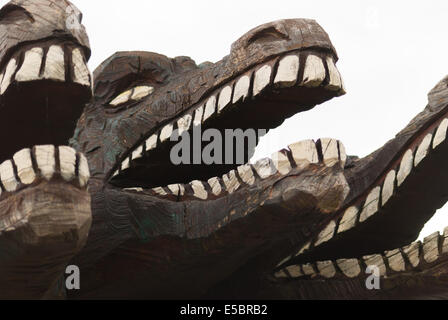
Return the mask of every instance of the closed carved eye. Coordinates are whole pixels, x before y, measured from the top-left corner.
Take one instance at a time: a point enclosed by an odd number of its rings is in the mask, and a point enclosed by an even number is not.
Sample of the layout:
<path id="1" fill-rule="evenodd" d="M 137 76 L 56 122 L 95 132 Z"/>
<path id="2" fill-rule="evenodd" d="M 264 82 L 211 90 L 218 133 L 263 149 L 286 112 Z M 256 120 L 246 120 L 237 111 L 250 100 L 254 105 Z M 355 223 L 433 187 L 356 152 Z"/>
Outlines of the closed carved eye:
<path id="1" fill-rule="evenodd" d="M 148 96 L 154 92 L 154 87 L 150 86 L 137 86 L 124 92 L 119 95 L 112 100 L 109 104 L 111 106 L 116 107 L 120 105 L 122 105 L 128 102 L 133 102 L 138 101 Z"/>

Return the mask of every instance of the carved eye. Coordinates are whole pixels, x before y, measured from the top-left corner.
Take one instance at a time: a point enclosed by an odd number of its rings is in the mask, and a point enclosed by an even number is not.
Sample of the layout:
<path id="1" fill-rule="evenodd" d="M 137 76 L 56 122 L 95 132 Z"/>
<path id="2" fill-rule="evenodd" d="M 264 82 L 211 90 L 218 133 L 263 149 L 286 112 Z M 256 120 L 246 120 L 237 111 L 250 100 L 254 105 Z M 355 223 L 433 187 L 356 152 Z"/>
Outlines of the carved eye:
<path id="1" fill-rule="evenodd" d="M 113 99 L 109 104 L 111 106 L 116 107 L 120 105 L 124 104 L 128 102 L 133 102 L 138 101 L 148 96 L 153 93 L 154 89 L 154 87 L 150 86 L 137 86 L 122 93 Z"/>

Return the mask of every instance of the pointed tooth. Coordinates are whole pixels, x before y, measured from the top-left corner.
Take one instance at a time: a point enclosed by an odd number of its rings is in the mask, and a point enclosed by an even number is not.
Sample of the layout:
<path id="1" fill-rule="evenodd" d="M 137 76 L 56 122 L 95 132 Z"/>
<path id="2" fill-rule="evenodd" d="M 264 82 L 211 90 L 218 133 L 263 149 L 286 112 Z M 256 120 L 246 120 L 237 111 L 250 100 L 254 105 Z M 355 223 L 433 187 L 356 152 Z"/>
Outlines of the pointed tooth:
<path id="1" fill-rule="evenodd" d="M 88 162 L 86 158 L 83 154 L 80 153 L 79 156 L 79 165 L 78 170 L 79 182 L 81 187 L 85 187 L 87 184 L 90 178 L 90 174 Z"/>
<path id="2" fill-rule="evenodd" d="M 187 114 L 185 115 L 177 121 L 178 127 L 178 133 L 180 137 L 182 134 L 190 129 L 192 121 L 192 116 L 191 114 Z"/>
<path id="3" fill-rule="evenodd" d="M 142 99 L 148 96 L 154 92 L 154 87 L 150 86 L 138 86 L 134 88 L 133 91 L 131 98 L 132 100 L 137 101 Z"/>
<path id="4" fill-rule="evenodd" d="M 395 249 L 395 250 L 385 252 L 385 255 L 388 261 L 389 266 L 393 271 L 397 272 L 401 272 L 405 271 L 405 263 L 402 255 L 399 249 Z"/>
<path id="5" fill-rule="evenodd" d="M 311 245 L 311 243 L 309 242 L 307 243 L 297 252 L 295 256 L 299 256 L 305 252 L 308 251 Z"/>
<path id="6" fill-rule="evenodd" d="M 306 140 L 290 145 L 289 146 L 289 150 L 290 149 L 294 160 L 297 166 L 300 167 L 309 165 L 311 163 L 317 163 L 319 162 L 317 150 L 314 141 L 310 140 Z"/>
<path id="7" fill-rule="evenodd" d="M 29 81 L 38 80 L 41 66 L 43 58 L 43 48 L 34 48 L 29 50 L 25 53 L 24 61 L 20 69 L 17 73 L 15 77 L 16 81 L 22 82 Z"/>
<path id="8" fill-rule="evenodd" d="M 223 181 L 229 194 L 231 194 L 237 190 L 240 186 L 240 184 L 237 178 L 235 170 L 231 170 L 228 175 L 223 175 Z"/>
<path id="9" fill-rule="evenodd" d="M 204 187 L 204 186 L 201 181 L 195 181 L 197 180 L 193 181 L 190 184 L 193 190 L 194 196 L 202 200 L 206 200 L 208 198 L 208 194 Z"/>
<path id="10" fill-rule="evenodd" d="M 417 167 L 420 163 L 427 155 L 430 148 L 430 146 L 432 139 L 432 134 L 427 134 L 423 140 L 420 144 L 415 155 L 414 166 Z"/>
<path id="11" fill-rule="evenodd" d="M 266 179 L 278 172 L 277 171 L 277 170 L 272 162 L 272 160 L 268 158 L 264 158 L 256 162 L 253 166 L 257 173 L 260 177 L 262 179 Z"/>
<path id="12" fill-rule="evenodd" d="M 274 165 L 279 173 L 283 175 L 287 175 L 292 169 L 292 167 L 287 155 L 285 152 L 280 151 L 271 155 L 272 160 Z"/>
<path id="13" fill-rule="evenodd" d="M 223 88 L 219 96 L 218 105 L 218 113 L 219 113 L 226 107 L 230 104 L 231 100 L 232 93 L 232 89 L 231 86 L 225 86 L 227 87 Z"/>
<path id="14" fill-rule="evenodd" d="M 53 176 L 55 172 L 55 164 L 56 166 L 55 157 L 55 147 L 52 145 L 46 145 L 42 146 L 36 146 L 34 150 L 35 157 L 40 173 L 45 179 L 49 181 Z"/>
<path id="15" fill-rule="evenodd" d="M 237 168 L 237 170 L 242 181 L 249 185 L 253 185 L 255 182 L 255 178 L 252 169 L 250 165 L 242 165 Z"/>
<path id="16" fill-rule="evenodd" d="M 329 279 L 334 277 L 336 274 L 336 270 L 333 262 L 331 261 L 318 261 L 316 264 L 320 275 L 325 278 Z"/>
<path id="17" fill-rule="evenodd" d="M 413 155 L 412 150 L 409 149 L 404 155 L 401 161 L 399 171 L 397 175 L 397 186 L 401 186 L 401 185 L 405 180 L 410 173 L 412 169 L 413 165 Z"/>
<path id="18" fill-rule="evenodd" d="M 121 171 L 123 171 L 129 168 L 130 168 L 130 160 L 131 159 L 127 158 L 122 162 L 121 167 Z"/>
<path id="19" fill-rule="evenodd" d="M 173 132 L 173 124 L 168 124 L 161 130 L 160 137 L 160 141 L 163 142 L 169 139 L 171 136 Z"/>
<path id="20" fill-rule="evenodd" d="M 205 107 L 203 122 L 204 122 L 208 119 L 215 113 L 216 109 L 216 98 L 217 97 L 213 96 L 208 99 L 208 100 Z"/>
<path id="21" fill-rule="evenodd" d="M 336 66 L 335 65 L 333 58 L 330 56 L 331 57 L 327 57 L 327 63 L 329 74 L 329 82 L 327 86 L 328 89 L 334 91 L 338 91 L 342 89 L 343 88 L 341 76 Z"/>
<path id="22" fill-rule="evenodd" d="M 44 79 L 48 79 L 61 81 L 65 81 L 65 71 L 64 50 L 60 46 L 56 45 L 52 45 L 48 50 L 47 55 L 43 77 Z"/>
<path id="23" fill-rule="evenodd" d="M 300 266 L 296 265 L 292 265 L 285 268 L 285 269 L 289 274 L 292 278 L 296 278 L 300 277 L 304 275 L 301 270 Z"/>
<path id="24" fill-rule="evenodd" d="M 148 151 L 152 150 L 156 148 L 157 144 L 158 137 L 157 134 L 153 134 L 150 138 L 147 139 L 145 143 L 146 147 L 146 151 Z"/>
<path id="25" fill-rule="evenodd" d="M 166 196 L 168 195 L 165 190 L 161 187 L 159 187 L 151 189 L 157 194 L 162 196 Z"/>
<path id="26" fill-rule="evenodd" d="M 419 242 L 415 242 L 403 248 L 403 253 L 407 256 L 408 260 L 415 269 L 419 264 L 420 262 L 420 249 L 421 243 Z"/>
<path id="27" fill-rule="evenodd" d="M 368 255 L 363 257 L 363 261 L 365 262 L 366 266 L 374 266 L 378 268 L 380 272 L 380 276 L 385 276 L 386 274 L 386 267 L 382 256 L 378 254 L 374 254 L 376 255 Z"/>
<path id="28" fill-rule="evenodd" d="M 332 239 L 334 235 L 336 227 L 336 222 L 334 221 L 330 221 L 330 223 L 323 229 L 319 235 L 317 240 L 315 244 L 315 248 L 316 247 Z"/>
<path id="29" fill-rule="evenodd" d="M 342 233 L 351 229 L 355 226 L 358 212 L 359 212 L 358 208 L 354 206 L 350 206 L 352 207 L 347 208 L 339 225 L 338 232 L 338 233 Z"/>
<path id="30" fill-rule="evenodd" d="M 270 82 L 272 70 L 271 66 L 267 65 L 265 65 L 255 72 L 254 82 L 253 91 L 253 95 L 254 97 L 260 93 L 265 88 L 270 84 Z"/>
<path id="31" fill-rule="evenodd" d="M 214 177 L 208 180 L 208 184 L 210 185 L 212 192 L 215 196 L 219 196 L 221 194 L 222 190 L 219 180 L 217 177 Z"/>
<path id="32" fill-rule="evenodd" d="M 132 188 L 124 188 L 121 190 L 125 191 L 138 192 L 142 192 L 144 191 L 143 188 L 139 187 L 134 187 Z"/>
<path id="33" fill-rule="evenodd" d="M 132 160 L 135 160 L 141 158 L 143 155 L 143 146 L 140 146 L 132 152 Z"/>
<path id="34" fill-rule="evenodd" d="M 16 59 L 15 60 L 14 58 L 9 61 L 7 66 L 5 72 L 1 85 L 0 90 L 0 94 L 3 95 L 6 90 L 9 86 L 12 80 L 12 76 L 16 70 L 17 66 Z"/>
<path id="35" fill-rule="evenodd" d="M 424 258 L 426 262 L 431 263 L 435 261 L 439 258 L 438 244 L 439 238 L 439 232 L 435 232 L 429 236 L 424 239 L 423 248 Z"/>
<path id="36" fill-rule="evenodd" d="M 382 196 L 382 206 L 384 206 L 392 196 L 394 192 L 394 188 L 396 175 L 395 170 L 391 170 L 386 177 L 383 185 Z"/>
<path id="37" fill-rule="evenodd" d="M 319 139 L 321 146 L 323 156 L 323 160 L 324 164 L 328 167 L 333 167 L 335 164 L 340 163 L 341 167 L 343 164 L 340 160 L 339 154 L 338 141 L 334 139 L 326 138 L 322 138 L 324 139 Z"/>
<path id="38" fill-rule="evenodd" d="M 69 181 L 73 180 L 75 176 L 76 155 L 76 151 L 73 149 L 69 147 L 64 146 L 60 146 L 59 149 L 59 156 L 61 175 L 62 176 L 64 180 Z"/>
<path id="39" fill-rule="evenodd" d="M 276 267 L 277 268 L 281 267 L 282 265 L 289 261 L 292 257 L 290 254 L 289 256 L 288 256 L 278 263 Z"/>
<path id="40" fill-rule="evenodd" d="M 132 90 L 128 90 L 122 93 L 112 100 L 109 104 L 115 106 L 119 106 L 117 105 L 123 104 L 129 101 L 130 97 L 132 93 Z"/>
<path id="41" fill-rule="evenodd" d="M 446 136 L 448 127 L 448 119 L 444 119 L 439 126 L 435 134 L 433 142 L 433 149 L 435 149 L 442 143 L 446 140 Z"/>
<path id="42" fill-rule="evenodd" d="M 81 49 L 77 48 L 75 48 L 72 52 L 72 59 L 74 74 L 74 82 L 80 84 L 84 86 L 91 86 L 91 77 L 90 72 L 88 68 L 84 59 L 84 57 L 81 51 Z"/>
<path id="43" fill-rule="evenodd" d="M 11 192 L 12 192 L 16 191 L 19 185 L 19 183 L 16 178 L 14 172 L 13 165 L 11 161 L 12 160 L 8 160 L 3 162 L 0 166 L 0 177 L 3 185 L 6 191 Z"/>
<path id="44" fill-rule="evenodd" d="M 238 102 L 240 100 L 245 100 L 248 96 L 249 92 L 250 80 L 249 76 L 245 75 L 244 75 L 236 82 L 234 92 L 233 98 L 233 102 L 234 104 Z"/>
<path id="45" fill-rule="evenodd" d="M 23 184 L 28 185 L 34 182 L 36 178 L 36 174 L 33 168 L 31 157 L 31 149 L 23 149 L 15 154 L 13 157 L 14 162 L 17 168 L 17 172 L 20 180 Z"/>
<path id="46" fill-rule="evenodd" d="M 305 66 L 302 84 L 306 87 L 318 87 L 324 80 L 326 76 L 325 68 L 322 59 L 312 54 L 310 54 L 307 58 Z"/>
<path id="47" fill-rule="evenodd" d="M 359 261 L 356 259 L 340 259 L 336 261 L 339 267 L 345 276 L 349 277 L 350 278 L 354 278 L 358 276 L 361 272 L 361 267 L 360 269 Z"/>
<path id="48" fill-rule="evenodd" d="M 117 172 L 116 170 L 112 176 L 113 177 L 118 176 L 119 172 L 117 169 Z"/>
<path id="49" fill-rule="evenodd" d="M 372 216 L 378 211 L 378 207 L 381 188 L 379 187 L 375 187 L 369 194 L 366 199 L 363 210 L 362 211 L 360 215 L 360 222 L 364 222 L 365 221 Z"/>
<path id="50" fill-rule="evenodd" d="M 302 268 L 304 275 L 308 276 L 312 276 L 316 274 L 316 272 L 315 272 L 313 267 L 312 264 L 308 263 L 303 265 L 302 264 Z"/>
<path id="51" fill-rule="evenodd" d="M 279 271 L 275 273 L 274 272 L 274 277 L 279 279 L 282 278 L 289 278 L 287 274 L 282 270 Z"/>
<path id="52" fill-rule="evenodd" d="M 194 116 L 193 125 L 196 126 L 196 127 L 201 125 L 202 124 L 202 120 L 204 108 L 204 106 L 201 106 L 195 110 Z"/>
<path id="53" fill-rule="evenodd" d="M 179 184 L 171 184 L 173 185 L 168 185 L 169 190 L 175 195 L 179 196 L 183 196 L 185 192 L 185 189 L 183 185 Z"/>
<path id="54" fill-rule="evenodd" d="M 283 87 L 290 87 L 296 84 L 299 68 L 299 57 L 296 55 L 289 55 L 283 58 L 282 58 L 279 64 L 276 76 L 275 75 L 274 83 Z"/>

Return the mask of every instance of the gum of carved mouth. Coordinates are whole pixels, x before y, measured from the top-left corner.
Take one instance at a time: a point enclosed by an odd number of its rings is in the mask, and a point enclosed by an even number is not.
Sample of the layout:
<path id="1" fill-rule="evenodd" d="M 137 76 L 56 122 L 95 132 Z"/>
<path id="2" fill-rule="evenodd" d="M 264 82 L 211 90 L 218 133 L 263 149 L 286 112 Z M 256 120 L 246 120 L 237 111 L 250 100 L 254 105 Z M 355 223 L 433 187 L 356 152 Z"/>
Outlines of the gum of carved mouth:
<path id="1" fill-rule="evenodd" d="M 370 223 L 375 220 L 387 223 L 388 216 L 393 218 L 394 212 L 389 212 L 388 205 L 394 201 L 400 201 L 400 196 L 403 188 L 406 188 L 406 182 L 416 174 L 421 174 L 420 167 L 430 160 L 448 146 L 447 141 L 448 117 L 445 115 L 434 122 L 430 127 L 426 129 L 415 139 L 411 145 L 402 152 L 399 158 L 390 165 L 388 171 L 358 199 L 348 205 L 324 224 L 314 236 L 291 255 L 282 260 L 276 267 L 289 266 L 292 262 L 296 267 L 287 267 L 289 271 L 285 273 L 284 270 L 277 274 L 283 277 L 287 274 L 315 275 L 311 271 L 323 272 L 323 276 L 331 278 L 337 275 L 336 270 L 348 277 L 361 275 L 361 270 L 365 270 L 366 265 L 360 262 L 375 257 L 379 262 L 392 259 L 396 261 L 402 254 L 410 254 L 407 248 L 422 247 L 418 242 L 399 249 L 390 251 L 391 248 L 383 248 L 384 252 L 376 255 L 372 253 L 358 260 L 359 254 L 353 255 L 355 259 L 335 259 L 339 247 L 344 247 L 343 242 L 346 236 L 350 235 L 347 246 L 356 238 L 358 243 L 362 242 L 362 238 Z M 388 264 L 393 272 L 400 272 L 416 268 L 419 263 L 407 263 L 413 259 L 417 261 L 415 255 L 424 255 L 427 263 L 431 263 L 438 259 L 426 258 L 428 254 L 420 249 L 406 257 L 406 269 L 404 262 L 399 262 L 402 267 L 395 267 L 392 261 Z M 448 239 L 442 252 L 439 246 L 435 246 L 438 250 L 437 257 L 448 252 Z M 433 243 L 430 250 L 426 242 L 432 242 L 428 236 L 422 249 L 435 251 Z M 330 251 L 335 252 L 329 260 L 319 261 Z M 296 261 L 312 261 L 304 264 L 298 270 Z M 327 251 L 317 254 L 319 262 L 315 262 L 315 254 L 323 249 Z M 412 217 L 408 215 L 406 219 L 409 225 Z M 420 218 L 426 221 L 432 216 L 428 216 Z M 448 237 L 448 227 L 444 236 Z M 344 256 L 350 255 L 349 250 Z M 334 267 L 340 263 L 342 266 Z"/>
<path id="2" fill-rule="evenodd" d="M 246 127 L 263 128 L 264 125 L 269 128 L 281 123 L 285 118 L 302 110 L 307 110 L 315 105 L 331 98 L 345 93 L 342 79 L 334 63 L 333 56 L 308 50 L 300 52 L 292 52 L 259 65 L 244 73 L 238 77 L 222 85 L 216 90 L 209 94 L 197 104 L 186 112 L 175 119 L 165 124 L 131 149 L 112 172 L 112 185 L 124 187 L 118 180 L 128 175 L 132 175 L 131 171 L 142 164 L 151 162 L 151 155 L 167 149 L 171 136 L 176 132 L 181 134 L 187 131 L 191 132 L 193 127 L 200 125 L 204 128 L 213 128 L 224 129 Z M 188 189 L 200 199 L 204 199 L 211 194 L 217 196 L 225 189 L 233 191 L 237 180 L 243 182 L 242 178 L 238 176 L 248 174 L 250 166 L 246 165 L 239 167 L 233 165 L 206 177 L 202 177 L 189 183 L 185 181 L 170 181 L 169 186 L 159 185 L 126 185 L 125 189 L 129 190 L 140 191 L 153 187 L 156 194 L 163 196 L 175 194 L 182 197 Z M 251 109 L 253 103 L 254 108 L 259 107 L 258 101 L 265 101 L 270 108 L 273 104 L 292 106 L 283 114 L 273 108 L 267 110 L 275 115 L 278 119 L 263 119 L 264 123 L 242 123 L 236 124 L 238 118 L 248 119 L 248 112 L 263 114 L 263 110 Z M 127 102 L 132 96 L 133 88 L 113 99 L 111 104 L 119 105 Z M 284 90 L 288 90 L 293 93 L 293 101 L 285 102 L 281 100 Z M 307 94 L 317 96 L 313 90 L 319 90 L 321 101 L 315 102 L 308 100 Z M 266 158 L 263 164 L 256 164 L 253 168 L 263 166 L 268 167 Z M 216 177 L 216 173 L 220 173 L 229 172 L 221 178 Z M 279 152 L 276 156 L 287 158 L 286 153 Z M 272 166 L 272 172 L 285 169 Z M 147 92 L 151 93 L 150 88 L 144 88 Z M 163 171 L 153 169 L 152 172 Z M 164 159 L 165 164 L 170 159 Z"/>

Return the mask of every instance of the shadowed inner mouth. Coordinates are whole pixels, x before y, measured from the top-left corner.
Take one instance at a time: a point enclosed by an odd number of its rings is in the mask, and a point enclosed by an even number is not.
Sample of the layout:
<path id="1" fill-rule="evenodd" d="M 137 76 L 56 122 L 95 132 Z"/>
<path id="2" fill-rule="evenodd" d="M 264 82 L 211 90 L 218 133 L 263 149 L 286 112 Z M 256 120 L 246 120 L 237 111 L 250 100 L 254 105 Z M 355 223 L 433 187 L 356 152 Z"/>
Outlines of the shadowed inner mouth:
<path id="1" fill-rule="evenodd" d="M 133 148 L 117 166 L 111 181 L 113 185 L 122 188 L 163 188 L 170 194 L 169 185 L 176 184 L 184 185 L 192 181 L 202 181 L 205 185 L 209 179 L 221 176 L 249 161 L 260 138 L 261 129 L 268 130 L 279 126 L 287 118 L 299 112 L 306 111 L 323 102 L 344 93 L 341 77 L 334 64 L 333 56 L 330 52 L 321 50 L 307 50 L 291 52 L 253 67 L 238 77 L 227 82 L 211 92 L 197 104 L 143 139 Z M 213 137 L 201 143 L 202 134 L 212 128 L 220 132 L 221 141 L 211 155 L 216 156 L 216 150 L 222 155 L 213 158 L 218 160 L 211 164 L 197 158 L 210 143 L 215 142 Z M 182 164 L 174 164 L 171 152 L 178 141 L 170 141 L 170 137 L 177 133 L 189 135 L 189 154 L 182 154 Z M 239 141 L 233 137 L 238 134 L 235 129 L 241 129 L 241 133 L 248 133 Z M 242 149 L 240 141 L 244 141 Z M 233 147 L 229 149 L 229 141 Z M 225 131 L 232 130 L 230 134 Z"/>

